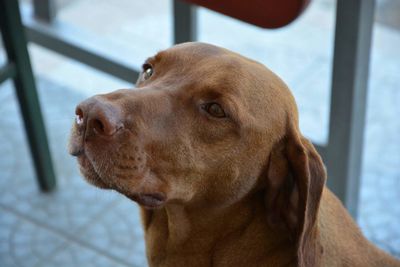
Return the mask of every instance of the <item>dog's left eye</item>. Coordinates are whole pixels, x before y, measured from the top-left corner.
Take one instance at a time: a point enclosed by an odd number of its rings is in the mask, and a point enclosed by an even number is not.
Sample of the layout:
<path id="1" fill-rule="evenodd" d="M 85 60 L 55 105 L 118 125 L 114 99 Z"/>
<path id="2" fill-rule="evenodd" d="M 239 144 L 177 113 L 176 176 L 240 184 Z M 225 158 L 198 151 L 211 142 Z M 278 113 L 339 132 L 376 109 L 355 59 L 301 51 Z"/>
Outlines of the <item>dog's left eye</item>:
<path id="1" fill-rule="evenodd" d="M 208 113 L 212 116 L 218 118 L 222 118 L 226 117 L 226 114 L 222 107 L 217 103 L 213 102 L 211 103 L 207 103 L 202 105 L 202 108 Z"/>
<path id="2" fill-rule="evenodd" d="M 148 65 L 147 63 L 143 65 L 143 79 L 146 80 L 150 78 L 153 74 L 153 68 L 149 63 Z"/>

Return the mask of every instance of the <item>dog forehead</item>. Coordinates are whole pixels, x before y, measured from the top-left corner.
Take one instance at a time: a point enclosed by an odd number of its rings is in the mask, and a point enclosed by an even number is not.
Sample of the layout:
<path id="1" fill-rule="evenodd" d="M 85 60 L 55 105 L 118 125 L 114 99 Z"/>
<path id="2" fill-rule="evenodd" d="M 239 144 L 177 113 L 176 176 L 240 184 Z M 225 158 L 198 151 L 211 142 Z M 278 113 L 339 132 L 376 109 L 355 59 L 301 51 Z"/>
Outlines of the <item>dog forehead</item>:
<path id="1" fill-rule="evenodd" d="M 175 84 L 183 84 L 188 85 L 194 89 L 199 87 L 206 88 L 233 88 L 237 80 L 243 78 L 242 70 L 245 69 L 240 55 L 235 54 L 228 50 L 212 45 L 201 43 L 183 43 L 163 51 L 154 56 L 152 60 L 157 67 L 161 69 L 167 75 L 162 75 L 161 81 L 173 79 Z"/>
<path id="2" fill-rule="evenodd" d="M 208 57 L 216 56 L 229 53 L 230 51 L 226 49 L 213 45 L 205 43 L 197 42 L 186 42 L 188 43 L 184 43 L 176 45 L 164 51 L 165 52 L 182 55 L 184 56 L 199 57 L 201 58 Z"/>
<path id="3" fill-rule="evenodd" d="M 288 111 L 293 114 L 297 114 L 297 108 L 292 95 L 286 84 L 274 73 L 261 63 L 250 59 L 224 48 L 209 44 L 197 42 L 190 42 L 174 46 L 157 54 L 158 60 L 163 61 L 171 69 L 175 69 L 174 74 L 181 74 L 179 77 L 190 84 L 198 84 L 199 86 L 191 87 L 196 91 L 206 88 L 212 88 L 216 89 L 222 93 L 230 93 L 251 109 L 253 113 L 263 114 L 267 113 L 286 113 L 284 110 Z"/>
<path id="4" fill-rule="evenodd" d="M 238 54 L 224 48 L 209 44 L 196 42 L 192 42 L 190 43 L 185 43 L 179 44 L 158 53 L 154 57 L 155 61 L 165 66 L 182 71 L 189 72 L 192 70 L 196 70 L 197 74 L 201 74 L 201 71 L 209 72 L 224 71 L 231 69 L 235 67 L 238 68 L 246 62 L 246 58 Z"/>

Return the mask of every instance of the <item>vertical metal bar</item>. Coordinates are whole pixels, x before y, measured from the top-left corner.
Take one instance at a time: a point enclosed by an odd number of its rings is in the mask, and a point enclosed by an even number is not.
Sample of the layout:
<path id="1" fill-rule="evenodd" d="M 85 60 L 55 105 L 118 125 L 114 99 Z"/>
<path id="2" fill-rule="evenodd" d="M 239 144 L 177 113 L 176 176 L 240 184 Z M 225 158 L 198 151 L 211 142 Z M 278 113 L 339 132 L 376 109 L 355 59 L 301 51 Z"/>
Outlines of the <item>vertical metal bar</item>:
<path id="1" fill-rule="evenodd" d="M 180 0 L 173 0 L 173 17 L 174 41 L 173 39 L 174 44 L 191 41 L 195 41 L 197 38 L 197 20 L 196 7 L 189 4 Z"/>
<path id="2" fill-rule="evenodd" d="M 54 0 L 33 0 L 34 12 L 35 17 L 45 22 L 50 23 L 53 21 L 56 16 L 56 4 Z"/>
<path id="3" fill-rule="evenodd" d="M 26 41 L 19 11 L 18 1 L 12 0 L 0 0 L 0 24 L 3 41 L 9 61 L 15 63 L 16 72 L 16 76 L 13 80 L 15 85 L 20 108 L 28 138 L 35 169 L 40 188 L 44 191 L 49 191 L 55 188 L 56 183 L 54 171 L 50 154 L 43 120 L 31 66 Z"/>
<path id="4" fill-rule="evenodd" d="M 357 217 L 362 154 L 366 107 L 370 51 L 374 14 L 375 0 L 337 0 L 335 40 L 332 83 L 329 140 L 328 147 L 326 151 L 328 175 L 329 173 L 328 185 L 331 189 L 343 202 L 353 217 Z"/>
<path id="5" fill-rule="evenodd" d="M 11 62 L 12 63 L 6 63 L 6 65 L 0 68 L 0 84 L 9 79 L 16 77 L 16 71 L 15 64 Z"/>

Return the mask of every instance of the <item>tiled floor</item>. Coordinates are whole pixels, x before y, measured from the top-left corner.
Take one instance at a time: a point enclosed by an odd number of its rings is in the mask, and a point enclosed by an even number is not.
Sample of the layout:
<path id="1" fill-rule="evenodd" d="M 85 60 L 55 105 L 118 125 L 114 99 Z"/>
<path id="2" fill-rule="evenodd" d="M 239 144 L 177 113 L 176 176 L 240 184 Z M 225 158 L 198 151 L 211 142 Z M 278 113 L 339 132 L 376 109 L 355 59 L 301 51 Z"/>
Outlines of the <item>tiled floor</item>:
<path id="1" fill-rule="evenodd" d="M 136 205 L 123 197 L 111 192 L 98 190 L 87 184 L 80 178 L 74 161 L 66 152 L 67 139 L 75 105 L 81 100 L 92 94 L 112 90 L 130 85 L 93 70 L 34 45 L 29 45 L 37 80 L 59 184 L 56 193 L 42 194 L 38 191 L 13 89 L 10 83 L 0 86 L 0 201 L 0 267 L 30 266 L 146 266 L 143 239 Z M 298 102 L 301 114 L 301 128 L 306 135 L 317 142 L 324 142 L 326 135 L 330 75 L 331 69 L 334 14 L 332 1 L 326 0 L 315 0 L 305 15 L 292 25 L 278 31 L 266 31 L 202 10 L 199 15 L 199 39 L 229 48 L 261 61 L 278 73 L 289 84 Z M 400 257 L 400 192 L 400 121 L 397 116 L 400 112 L 400 33 L 391 21 L 390 27 L 376 23 L 374 36 L 365 141 L 359 222 L 367 237 L 387 251 Z M 77 0 L 63 2 L 63 8 L 59 15 L 60 20 L 73 24 L 112 43 L 104 48 L 119 57 L 123 57 L 138 66 L 142 60 L 156 51 L 170 45 L 170 4 L 165 0 L 134 1 L 126 0 L 113 1 L 114 5 L 105 0 Z"/>
<path id="2" fill-rule="evenodd" d="M 51 146 L 58 177 L 58 190 L 50 194 L 43 194 L 38 191 L 34 178 L 26 142 L 23 135 L 23 130 L 18 114 L 15 97 L 11 86 L 2 86 L 0 101 L 7 104 L 0 106 L 0 114 L 15 114 L 11 116 L 2 116 L 0 136 L 0 155 L 8 155 L 0 159 L 0 167 L 2 171 L 0 182 L 0 266 L 82 266 L 84 262 L 86 266 L 145 266 L 143 239 L 136 205 L 113 192 L 100 191 L 90 186 L 80 178 L 73 159 L 66 154 L 66 144 L 74 104 L 85 97 L 65 87 L 54 84 L 43 79 L 39 79 L 39 86 L 50 138 Z"/>

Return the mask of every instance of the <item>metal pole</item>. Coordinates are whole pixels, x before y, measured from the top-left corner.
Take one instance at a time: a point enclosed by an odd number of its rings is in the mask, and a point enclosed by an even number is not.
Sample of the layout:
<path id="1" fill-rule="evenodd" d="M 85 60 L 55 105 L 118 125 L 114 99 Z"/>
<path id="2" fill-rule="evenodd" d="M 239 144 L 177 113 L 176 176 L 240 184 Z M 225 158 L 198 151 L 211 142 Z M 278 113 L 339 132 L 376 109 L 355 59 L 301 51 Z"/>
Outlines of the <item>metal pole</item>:
<path id="1" fill-rule="evenodd" d="M 191 41 L 195 41 L 197 36 L 197 21 L 196 8 L 188 3 L 178 0 L 173 0 L 173 17 L 174 41 L 173 39 L 174 44 Z"/>
<path id="2" fill-rule="evenodd" d="M 46 134 L 45 127 L 42 116 L 34 78 L 27 49 L 27 44 L 22 25 L 19 10 L 18 1 L 10 0 L 0 0 L 0 18 L 1 34 L 9 62 L 12 62 L 11 68 L 15 68 L 15 74 L 13 78 L 15 86 L 19 104 L 23 119 L 25 128 L 29 142 L 31 152 L 37 177 L 40 187 L 44 191 L 50 191 L 54 189 L 56 185 L 56 180 Z"/>
<path id="3" fill-rule="evenodd" d="M 375 0 L 338 0 L 337 5 L 334 55 L 331 98 L 330 124 L 328 148 L 326 150 L 326 160 L 328 172 L 328 186 L 343 202 L 353 217 L 357 217 L 361 166 L 366 107 L 370 51 L 374 14 Z"/>
<path id="4" fill-rule="evenodd" d="M 54 0 L 33 0 L 34 12 L 35 17 L 45 22 L 49 23 L 53 22 L 53 21 L 56 16 L 56 6 Z"/>

